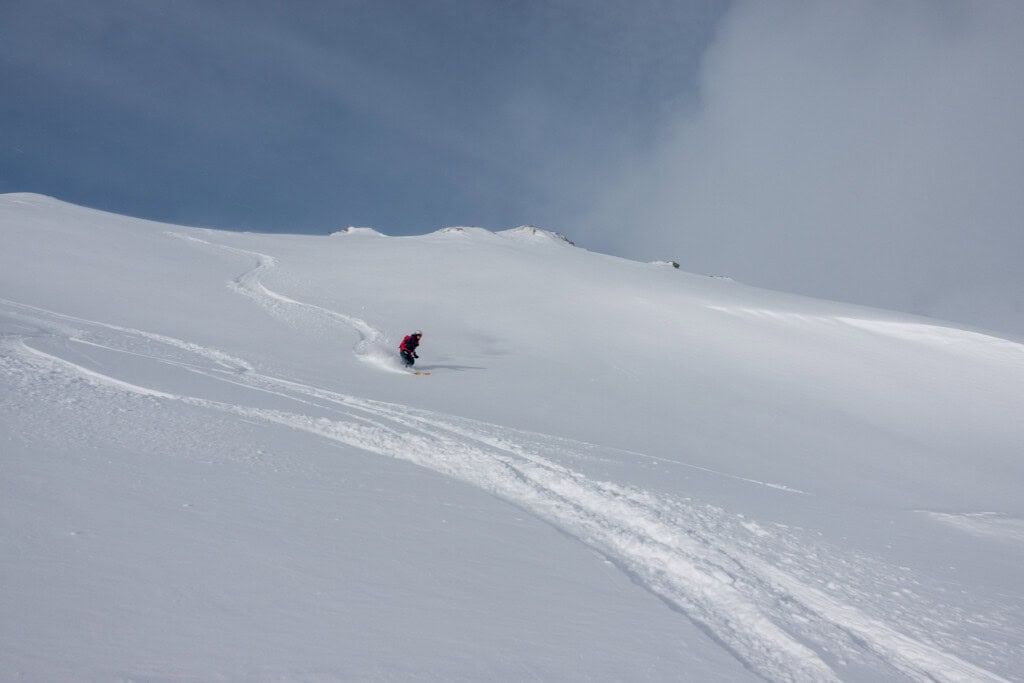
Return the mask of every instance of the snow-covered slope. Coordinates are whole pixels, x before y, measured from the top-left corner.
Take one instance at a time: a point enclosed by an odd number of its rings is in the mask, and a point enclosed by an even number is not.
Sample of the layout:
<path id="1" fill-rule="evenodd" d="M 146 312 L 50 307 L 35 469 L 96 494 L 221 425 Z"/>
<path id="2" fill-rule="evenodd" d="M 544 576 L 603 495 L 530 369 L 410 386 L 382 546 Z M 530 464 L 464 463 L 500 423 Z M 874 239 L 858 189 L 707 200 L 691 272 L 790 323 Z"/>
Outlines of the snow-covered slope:
<path id="1" fill-rule="evenodd" d="M 241 234 L 149 223 L 24 194 L 0 196 L 0 676 L 38 680 L 1019 680 L 1024 667 L 1024 345 L 908 316 L 797 297 L 588 252 L 551 233 L 529 227 L 501 232 L 462 227 L 401 239 L 358 227 L 322 237 Z M 394 347 L 415 327 L 425 330 L 418 377 L 400 369 Z"/>

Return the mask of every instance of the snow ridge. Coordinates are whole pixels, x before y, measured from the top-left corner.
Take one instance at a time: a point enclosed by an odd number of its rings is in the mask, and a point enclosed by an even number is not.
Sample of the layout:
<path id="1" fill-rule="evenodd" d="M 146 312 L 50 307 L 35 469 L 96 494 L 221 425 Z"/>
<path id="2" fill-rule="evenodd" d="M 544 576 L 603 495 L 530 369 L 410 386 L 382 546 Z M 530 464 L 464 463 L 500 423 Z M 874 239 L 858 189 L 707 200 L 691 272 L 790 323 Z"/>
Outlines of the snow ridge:
<path id="1" fill-rule="evenodd" d="M 564 235 L 557 232 L 527 225 L 497 232 L 496 234 L 500 236 L 519 239 L 527 239 L 535 241 L 540 240 L 563 243 L 572 246 L 576 246 L 574 242 Z"/>

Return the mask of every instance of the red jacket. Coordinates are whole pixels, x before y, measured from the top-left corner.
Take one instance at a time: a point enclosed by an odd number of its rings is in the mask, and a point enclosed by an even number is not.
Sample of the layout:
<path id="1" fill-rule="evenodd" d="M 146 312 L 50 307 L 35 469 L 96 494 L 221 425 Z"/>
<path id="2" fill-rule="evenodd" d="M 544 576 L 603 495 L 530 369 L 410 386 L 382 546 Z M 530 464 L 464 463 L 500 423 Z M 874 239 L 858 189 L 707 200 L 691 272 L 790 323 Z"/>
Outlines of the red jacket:
<path id="1" fill-rule="evenodd" d="M 415 353 L 420 341 L 419 336 L 413 334 L 405 336 L 399 347 L 400 351 L 407 351 L 410 353 Z"/>

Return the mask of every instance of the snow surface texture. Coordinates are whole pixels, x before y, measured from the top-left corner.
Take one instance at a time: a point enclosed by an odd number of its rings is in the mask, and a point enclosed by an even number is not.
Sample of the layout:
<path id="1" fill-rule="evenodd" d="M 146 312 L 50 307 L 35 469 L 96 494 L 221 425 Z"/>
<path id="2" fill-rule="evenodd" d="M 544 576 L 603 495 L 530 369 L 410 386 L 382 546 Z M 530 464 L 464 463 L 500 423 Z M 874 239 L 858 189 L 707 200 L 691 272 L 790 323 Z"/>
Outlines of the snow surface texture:
<path id="1" fill-rule="evenodd" d="M 0 196 L 0 614 L 0 678 L 38 680 L 572 680 L 1019 681 L 1024 667 L 1024 425 L 1024 347 L 1014 342 L 909 316 L 806 299 L 587 252 L 535 227 L 499 232 L 457 227 L 407 239 L 355 228 L 326 237 L 253 235 L 163 225 L 86 210 L 34 195 Z M 414 327 L 425 330 L 418 378 L 399 366 L 396 343 Z"/>

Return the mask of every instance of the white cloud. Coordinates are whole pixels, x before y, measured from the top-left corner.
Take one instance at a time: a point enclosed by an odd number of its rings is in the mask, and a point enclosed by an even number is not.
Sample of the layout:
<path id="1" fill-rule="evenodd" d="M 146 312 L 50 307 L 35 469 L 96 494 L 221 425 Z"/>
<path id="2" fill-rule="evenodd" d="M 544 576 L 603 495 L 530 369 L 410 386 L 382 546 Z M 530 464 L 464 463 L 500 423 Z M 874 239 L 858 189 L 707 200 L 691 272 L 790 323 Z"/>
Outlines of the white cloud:
<path id="1" fill-rule="evenodd" d="M 633 163 L 635 169 L 593 220 L 605 228 L 602 246 L 642 256 L 673 257 L 690 270 L 724 272 L 748 283 L 941 316 L 1024 333 L 1024 314 L 1020 310 L 1024 276 L 1019 260 L 1024 251 L 1024 78 L 1024 7 L 1014 3 L 937 2 L 740 2 L 725 20 L 704 60 L 700 112 L 673 123 L 655 157 Z M 1001 300 L 974 309 L 972 291 Z M 636 227 L 629 235 L 615 230 L 620 226 Z"/>

